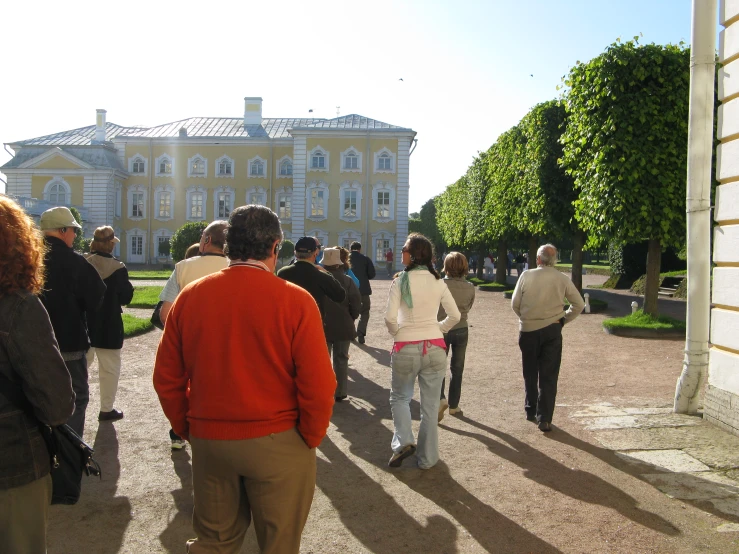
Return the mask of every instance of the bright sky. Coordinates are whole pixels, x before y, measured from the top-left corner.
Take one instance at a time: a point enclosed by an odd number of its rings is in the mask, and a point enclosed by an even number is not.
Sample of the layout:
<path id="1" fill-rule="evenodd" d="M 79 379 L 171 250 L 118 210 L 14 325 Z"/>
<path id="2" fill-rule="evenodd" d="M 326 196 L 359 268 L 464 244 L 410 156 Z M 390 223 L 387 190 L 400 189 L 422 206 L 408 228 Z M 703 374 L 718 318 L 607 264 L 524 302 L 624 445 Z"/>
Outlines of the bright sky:
<path id="1" fill-rule="evenodd" d="M 557 85 L 573 64 L 596 56 L 618 37 L 625 41 L 642 32 L 642 43 L 690 42 L 691 0 L 427 0 L 352 2 L 334 0 L 249 2 L 133 0 L 124 3 L 43 1 L 1 3 L 4 51 L 0 108 L 0 142 L 6 143 L 93 124 L 96 108 L 108 109 L 108 121 L 123 125 L 155 125 L 194 116 L 243 116 L 243 96 L 262 96 L 264 117 L 309 117 L 329 117 L 354 113 L 416 130 L 418 142 L 410 163 L 410 211 L 418 211 L 423 203 L 463 175 L 477 152 L 489 148 L 499 134 L 514 125 L 537 103 L 558 97 Z M 11 157 L 0 149 L 0 166 Z"/>

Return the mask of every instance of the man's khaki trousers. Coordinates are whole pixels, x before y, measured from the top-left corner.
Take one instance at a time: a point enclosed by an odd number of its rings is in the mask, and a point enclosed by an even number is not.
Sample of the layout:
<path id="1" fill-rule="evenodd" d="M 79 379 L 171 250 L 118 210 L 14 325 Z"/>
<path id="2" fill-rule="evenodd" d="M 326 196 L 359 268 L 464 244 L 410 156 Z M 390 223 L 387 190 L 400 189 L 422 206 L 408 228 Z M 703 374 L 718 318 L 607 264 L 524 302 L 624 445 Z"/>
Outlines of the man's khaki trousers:
<path id="1" fill-rule="evenodd" d="M 108 412 L 113 410 L 115 399 L 117 392 L 121 369 L 121 349 L 116 349 L 90 348 L 87 353 L 87 364 L 89 369 L 96 355 L 98 359 L 98 367 L 100 391 L 100 412 Z"/>
<path id="2" fill-rule="evenodd" d="M 47 523 L 52 494 L 52 480 L 49 474 L 26 485 L 0 491 L 0 551 L 4 553 L 23 554 L 42 554 L 46 552 L 46 541 Z"/>
<path id="3" fill-rule="evenodd" d="M 248 527 L 252 519 L 260 551 L 264 554 L 298 553 L 303 529 L 308 516 L 314 493 L 316 476 L 316 452 L 307 446 L 295 428 L 283 432 L 248 440 L 208 440 L 191 437 L 194 502 L 193 525 L 197 538 L 187 542 L 188 554 L 239 554 Z"/>

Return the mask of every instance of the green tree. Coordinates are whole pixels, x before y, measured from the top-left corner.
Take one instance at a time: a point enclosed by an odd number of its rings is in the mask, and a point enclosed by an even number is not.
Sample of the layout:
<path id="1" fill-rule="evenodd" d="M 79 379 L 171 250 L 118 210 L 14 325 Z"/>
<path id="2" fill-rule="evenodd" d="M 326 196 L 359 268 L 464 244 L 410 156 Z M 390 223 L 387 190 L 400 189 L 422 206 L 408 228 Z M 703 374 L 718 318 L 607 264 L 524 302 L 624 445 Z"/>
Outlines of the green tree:
<path id="1" fill-rule="evenodd" d="M 657 305 L 661 250 L 663 246 L 678 245 L 685 233 L 685 202 L 690 52 L 681 46 L 640 45 L 635 41 L 610 45 L 603 54 L 586 63 L 577 62 L 564 81 L 568 89 L 564 96 L 568 120 L 562 139 L 564 164 L 580 192 L 575 204 L 575 216 L 591 241 L 613 239 L 624 242 L 649 241 L 644 311 L 650 314 L 657 314 Z"/>
<path id="2" fill-rule="evenodd" d="M 75 228 L 75 237 L 72 248 L 76 251 L 81 253 L 85 253 L 90 251 L 90 241 L 84 238 L 82 229 Z M 82 225 L 82 221 L 81 216 L 78 210 L 74 207 L 70 207 L 71 212 L 78 224 Z"/>
<path id="3" fill-rule="evenodd" d="M 281 244 L 281 248 L 279 252 L 279 258 L 284 265 L 284 261 L 291 259 L 294 255 L 294 243 L 288 239 L 284 239 Z"/>
<path id="4" fill-rule="evenodd" d="M 461 177 L 458 181 L 448 186 L 442 194 L 436 196 L 432 201 L 441 240 L 446 247 L 464 249 L 467 243 L 467 224 L 465 211 L 466 195 L 466 177 Z"/>
<path id="5" fill-rule="evenodd" d="M 435 247 L 437 253 L 446 249 L 447 245 L 439 228 L 437 220 L 437 210 L 434 197 L 423 205 L 420 211 L 420 224 L 417 230 L 431 240 Z"/>
<path id="6" fill-rule="evenodd" d="M 179 228 L 173 235 L 171 241 L 171 253 L 174 261 L 178 262 L 184 259 L 185 253 L 188 247 L 194 243 L 199 242 L 203 231 L 207 226 L 208 222 L 190 222 Z"/>

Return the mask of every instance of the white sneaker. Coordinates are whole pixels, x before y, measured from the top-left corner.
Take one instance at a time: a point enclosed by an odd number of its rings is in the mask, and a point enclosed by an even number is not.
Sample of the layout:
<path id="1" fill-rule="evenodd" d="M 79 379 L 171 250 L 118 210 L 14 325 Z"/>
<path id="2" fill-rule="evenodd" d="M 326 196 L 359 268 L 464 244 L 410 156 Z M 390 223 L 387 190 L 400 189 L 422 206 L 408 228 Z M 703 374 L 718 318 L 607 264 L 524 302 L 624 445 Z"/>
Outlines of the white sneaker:
<path id="1" fill-rule="evenodd" d="M 461 408 L 459 407 L 455 408 L 450 408 L 449 410 L 449 414 L 452 415 L 462 416 L 463 414 L 463 412 Z"/>
<path id="2" fill-rule="evenodd" d="M 445 399 L 441 399 L 439 407 L 438 416 L 438 422 L 442 422 L 444 415 L 444 413 L 448 407 L 448 401 Z"/>
<path id="3" fill-rule="evenodd" d="M 173 439 L 171 442 L 171 449 L 174 450 L 180 450 L 186 447 L 186 441 L 181 439 Z"/>

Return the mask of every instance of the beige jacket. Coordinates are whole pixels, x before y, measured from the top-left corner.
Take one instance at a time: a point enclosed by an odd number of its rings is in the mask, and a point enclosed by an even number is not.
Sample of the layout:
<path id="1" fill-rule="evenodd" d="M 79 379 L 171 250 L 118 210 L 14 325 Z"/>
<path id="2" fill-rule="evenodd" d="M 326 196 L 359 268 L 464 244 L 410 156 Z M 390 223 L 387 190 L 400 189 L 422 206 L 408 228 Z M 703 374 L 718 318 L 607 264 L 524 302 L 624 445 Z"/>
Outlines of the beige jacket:
<path id="1" fill-rule="evenodd" d="M 512 309 L 519 317 L 520 331 L 525 332 L 535 331 L 557 322 L 564 317 L 566 322 L 572 321 L 581 313 L 585 304 L 579 292 L 569 277 L 552 267 L 540 266 L 535 269 L 524 271 L 518 280 L 512 298 Z M 570 302 L 570 307 L 565 313 L 564 306 L 564 299 Z"/>

